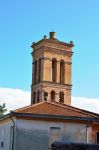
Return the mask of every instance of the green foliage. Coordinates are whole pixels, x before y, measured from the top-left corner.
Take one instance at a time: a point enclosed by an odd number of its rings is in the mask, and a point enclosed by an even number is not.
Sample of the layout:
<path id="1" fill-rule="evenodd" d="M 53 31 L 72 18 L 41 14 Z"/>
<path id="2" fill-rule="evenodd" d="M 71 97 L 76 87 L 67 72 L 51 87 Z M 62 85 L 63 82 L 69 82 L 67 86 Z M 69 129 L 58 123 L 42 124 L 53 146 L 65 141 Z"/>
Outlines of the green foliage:
<path id="1" fill-rule="evenodd" d="M 5 107 L 6 107 L 5 103 L 4 102 L 1 106 L 0 104 L 0 117 L 2 117 L 7 110 Z"/>

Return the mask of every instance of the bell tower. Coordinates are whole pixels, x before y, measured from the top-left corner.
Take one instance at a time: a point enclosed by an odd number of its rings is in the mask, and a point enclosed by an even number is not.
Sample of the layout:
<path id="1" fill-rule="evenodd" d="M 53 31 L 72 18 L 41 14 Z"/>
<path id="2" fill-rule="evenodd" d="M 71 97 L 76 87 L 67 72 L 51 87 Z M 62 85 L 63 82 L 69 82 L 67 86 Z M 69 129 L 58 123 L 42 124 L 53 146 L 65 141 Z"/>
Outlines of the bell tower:
<path id="1" fill-rule="evenodd" d="M 58 40 L 56 37 L 56 33 L 54 32 L 50 32 L 49 35 L 49 39 L 45 34 L 44 38 L 37 42 L 33 42 L 32 46 L 31 46 L 33 49 L 32 55 L 33 59 L 32 68 L 32 76 L 31 95 L 31 104 L 34 104 L 43 101 L 54 101 L 62 103 L 69 105 L 71 105 L 71 91 L 72 87 L 71 82 L 71 73 L 72 55 L 72 48 L 74 45 L 72 41 L 69 42 L 71 43 L 66 43 Z"/>

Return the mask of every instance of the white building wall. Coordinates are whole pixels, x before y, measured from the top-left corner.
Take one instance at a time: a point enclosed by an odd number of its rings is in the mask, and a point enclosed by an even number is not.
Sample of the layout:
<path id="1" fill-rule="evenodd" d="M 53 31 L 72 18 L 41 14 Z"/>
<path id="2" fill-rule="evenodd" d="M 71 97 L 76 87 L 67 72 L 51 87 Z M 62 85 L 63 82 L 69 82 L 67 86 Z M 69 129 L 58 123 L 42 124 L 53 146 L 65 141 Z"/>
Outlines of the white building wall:
<path id="1" fill-rule="evenodd" d="M 20 119 L 15 121 L 14 140 L 14 148 L 13 150 L 48 150 L 48 148 L 50 148 L 51 143 L 55 141 L 63 141 L 81 143 L 92 143 L 92 128 L 87 126 L 86 124 L 76 123 L 70 122 L 72 123 L 66 122 L 57 122 L 47 121 L 29 120 L 22 120 Z M 0 120 L 0 150 L 12 150 L 12 132 L 11 127 L 13 126 L 13 122 L 11 120 L 9 121 L 3 123 L 2 124 Z M 2 148 L 1 143 L 3 140 L 4 145 Z M 4 132 L 4 133 L 1 132 L 5 131 Z M 2 136 L 3 133 L 3 138 Z"/>
<path id="2" fill-rule="evenodd" d="M 54 122 L 44 121 L 40 121 L 34 120 L 36 121 L 30 120 L 17 120 L 16 125 L 16 147 L 15 145 L 16 149 L 14 150 L 31 150 L 35 147 L 36 150 L 47 150 L 50 146 L 51 142 L 56 141 L 58 139 L 60 141 L 74 142 L 79 143 L 87 143 L 87 125 L 85 124 L 60 122 Z M 90 139 L 92 138 L 90 134 L 88 138 L 88 141 L 92 141 Z M 56 129 L 54 130 L 53 129 L 53 134 L 51 128 Z M 57 129 L 59 129 L 57 132 L 56 128 Z M 54 136 L 55 138 L 55 139 L 53 138 Z M 51 136 L 52 134 L 52 138 Z"/>
<path id="3" fill-rule="evenodd" d="M 5 122 L 1 124 L 0 122 L 0 150 L 11 150 L 12 142 L 12 125 L 13 127 L 12 121 L 7 121 L 9 122 Z"/>

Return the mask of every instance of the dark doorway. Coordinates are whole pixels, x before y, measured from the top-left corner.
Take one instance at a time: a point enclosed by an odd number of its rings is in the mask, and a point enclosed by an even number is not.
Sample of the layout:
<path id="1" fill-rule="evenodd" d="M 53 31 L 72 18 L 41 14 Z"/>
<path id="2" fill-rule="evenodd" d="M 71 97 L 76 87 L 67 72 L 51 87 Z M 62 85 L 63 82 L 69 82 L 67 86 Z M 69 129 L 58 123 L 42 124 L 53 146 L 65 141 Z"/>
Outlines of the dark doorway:
<path id="1" fill-rule="evenodd" d="M 99 132 L 97 132 L 96 136 L 96 140 L 98 141 L 96 141 L 99 145 Z"/>

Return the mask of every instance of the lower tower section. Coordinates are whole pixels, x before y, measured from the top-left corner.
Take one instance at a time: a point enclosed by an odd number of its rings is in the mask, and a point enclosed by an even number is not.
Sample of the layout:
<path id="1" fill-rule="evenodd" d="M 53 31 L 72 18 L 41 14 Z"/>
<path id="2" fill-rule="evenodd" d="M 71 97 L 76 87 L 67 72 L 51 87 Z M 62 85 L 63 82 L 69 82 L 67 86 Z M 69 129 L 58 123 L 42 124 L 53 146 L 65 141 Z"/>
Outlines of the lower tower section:
<path id="1" fill-rule="evenodd" d="M 34 104 L 42 101 L 57 102 L 63 103 L 69 105 L 71 105 L 71 85 L 62 85 L 58 86 L 60 85 L 56 83 L 44 82 L 42 83 L 37 84 L 31 88 L 32 92 L 30 93 L 32 93 L 31 98 L 31 104 Z"/>

